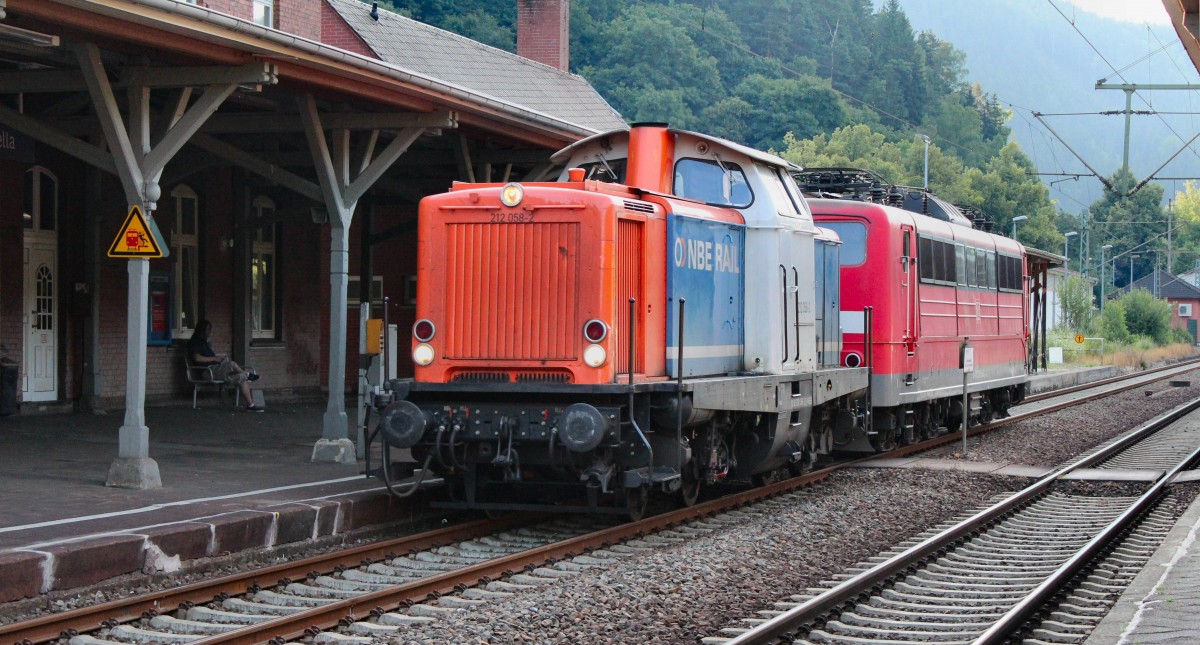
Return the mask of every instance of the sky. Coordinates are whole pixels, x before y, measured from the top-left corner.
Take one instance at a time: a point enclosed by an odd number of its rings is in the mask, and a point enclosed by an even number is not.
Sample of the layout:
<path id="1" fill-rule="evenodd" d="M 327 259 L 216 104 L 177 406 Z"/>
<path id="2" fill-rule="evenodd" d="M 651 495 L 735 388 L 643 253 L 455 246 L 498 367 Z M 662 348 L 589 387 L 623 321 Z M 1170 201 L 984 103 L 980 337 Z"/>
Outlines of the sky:
<path id="1" fill-rule="evenodd" d="M 1059 5 L 1070 16 L 1067 5 L 1073 5 L 1079 9 L 1105 17 L 1123 21 L 1141 24 L 1145 23 L 1165 25 L 1169 23 L 1169 18 L 1161 0 L 1066 0 Z"/>

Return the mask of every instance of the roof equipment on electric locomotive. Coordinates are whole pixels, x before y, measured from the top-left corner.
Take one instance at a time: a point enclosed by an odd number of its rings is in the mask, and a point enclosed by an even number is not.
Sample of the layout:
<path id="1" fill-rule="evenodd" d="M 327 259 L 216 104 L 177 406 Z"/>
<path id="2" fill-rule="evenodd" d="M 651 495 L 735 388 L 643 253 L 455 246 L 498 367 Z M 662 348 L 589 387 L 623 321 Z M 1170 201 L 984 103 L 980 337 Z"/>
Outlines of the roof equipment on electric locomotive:
<path id="1" fill-rule="evenodd" d="M 827 167 L 823 168 L 810 168 L 791 172 L 802 191 L 814 197 L 857 200 L 886 205 L 929 216 L 939 220 L 970 228 L 984 228 L 980 222 L 963 213 L 965 208 L 954 205 L 936 196 L 931 190 L 889 183 L 876 172 L 866 169 L 843 167 Z M 976 207 L 975 212 L 983 213 Z"/>

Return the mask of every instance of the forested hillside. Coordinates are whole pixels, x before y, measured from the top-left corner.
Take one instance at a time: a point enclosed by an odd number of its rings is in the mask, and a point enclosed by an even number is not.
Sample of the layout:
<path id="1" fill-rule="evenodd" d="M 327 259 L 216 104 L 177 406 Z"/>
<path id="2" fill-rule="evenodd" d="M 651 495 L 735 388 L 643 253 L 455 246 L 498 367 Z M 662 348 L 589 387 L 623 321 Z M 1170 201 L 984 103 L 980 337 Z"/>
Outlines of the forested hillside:
<path id="1" fill-rule="evenodd" d="M 875 11 L 870 0 L 733 0 L 685 2 L 612 0 L 574 0 L 571 4 L 571 70 L 585 77 L 628 121 L 662 121 L 778 152 L 806 166 L 854 163 L 879 170 L 890 180 L 917 186 L 922 183 L 924 146 L 917 133 L 930 135 L 930 184 L 938 193 L 958 202 L 977 205 L 993 216 L 1000 230 L 1007 230 L 1012 217 L 1022 213 L 1030 219 L 1021 226 L 1021 240 L 1047 249 L 1061 246 L 1063 239 L 1053 225 L 1054 208 L 1044 187 L 1026 173 L 1033 165 L 1017 146 L 1009 143 L 1008 114 L 985 89 L 967 82 L 962 51 L 931 33 L 916 33 L 896 0 Z M 389 0 L 394 8 L 409 16 L 511 51 L 515 50 L 514 0 Z"/>

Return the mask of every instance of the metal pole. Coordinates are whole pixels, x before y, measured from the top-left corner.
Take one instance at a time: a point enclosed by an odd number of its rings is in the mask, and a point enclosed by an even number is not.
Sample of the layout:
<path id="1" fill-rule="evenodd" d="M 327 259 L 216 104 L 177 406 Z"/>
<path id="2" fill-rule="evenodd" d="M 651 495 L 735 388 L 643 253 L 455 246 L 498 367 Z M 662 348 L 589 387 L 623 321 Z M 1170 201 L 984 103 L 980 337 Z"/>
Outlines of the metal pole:
<path id="1" fill-rule="evenodd" d="M 929 166 L 929 153 L 930 137 L 924 134 L 918 134 L 917 136 L 923 140 L 925 146 L 924 153 L 924 189 L 928 190 L 929 184 L 928 172 Z"/>
<path id="2" fill-rule="evenodd" d="M 962 362 L 963 360 L 963 403 L 962 426 L 962 454 L 965 459 L 967 451 L 967 434 L 969 415 L 969 399 L 968 388 L 969 372 L 967 369 L 967 353 L 970 348 L 969 343 L 969 337 L 964 337 Z"/>
<path id="3" fill-rule="evenodd" d="M 928 190 L 929 183 L 928 172 L 929 144 L 929 140 L 927 137 L 925 140 L 924 165 L 924 188 Z"/>
<path id="4" fill-rule="evenodd" d="M 1100 308 L 1101 312 L 1103 313 L 1106 301 L 1105 292 L 1105 276 L 1106 254 L 1108 249 L 1112 248 L 1112 244 L 1101 246 L 1100 281 L 1101 279 Z"/>
<path id="5" fill-rule="evenodd" d="M 1132 108 L 1132 97 L 1134 90 L 1133 88 L 1123 88 L 1126 94 L 1125 121 L 1123 160 L 1122 170 L 1127 173 L 1129 169 L 1130 135 Z"/>
<path id="6" fill-rule="evenodd" d="M 864 311 L 865 322 L 864 335 L 864 362 L 867 366 L 866 412 L 865 417 L 865 430 L 869 432 L 873 430 L 872 388 L 871 386 L 873 370 L 873 306 L 865 306 Z"/>
<path id="7" fill-rule="evenodd" d="M 1102 256 L 1100 266 L 1100 309 L 1103 314 L 1105 307 L 1105 257 L 1106 251 L 1102 246 Z"/>

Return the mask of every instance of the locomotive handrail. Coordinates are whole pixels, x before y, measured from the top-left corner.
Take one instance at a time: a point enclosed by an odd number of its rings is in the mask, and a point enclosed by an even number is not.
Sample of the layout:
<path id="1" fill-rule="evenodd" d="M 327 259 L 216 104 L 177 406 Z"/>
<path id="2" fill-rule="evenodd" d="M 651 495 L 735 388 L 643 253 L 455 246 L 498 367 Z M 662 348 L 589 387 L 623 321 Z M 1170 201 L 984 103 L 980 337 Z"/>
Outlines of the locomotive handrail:
<path id="1" fill-rule="evenodd" d="M 649 455 L 649 467 L 653 468 L 654 461 L 653 456 L 653 448 L 637 423 L 634 404 L 635 400 L 634 375 L 635 369 L 636 323 L 636 298 L 629 297 L 629 339 L 628 374 L 628 403 L 630 423 L 634 430 L 647 448 Z M 620 444 L 620 436 L 617 440 Z"/>
<path id="2" fill-rule="evenodd" d="M 679 298 L 678 305 L 679 313 L 677 343 L 679 350 L 677 357 L 677 372 L 676 376 L 677 390 L 677 413 L 676 417 L 677 461 L 681 480 L 684 468 L 682 444 L 683 406 L 683 357 L 684 335 L 685 298 Z"/>

